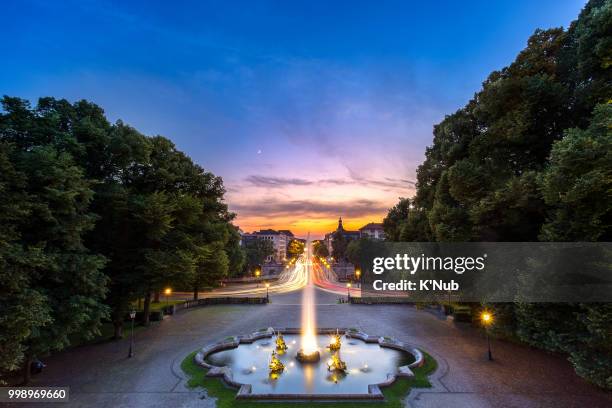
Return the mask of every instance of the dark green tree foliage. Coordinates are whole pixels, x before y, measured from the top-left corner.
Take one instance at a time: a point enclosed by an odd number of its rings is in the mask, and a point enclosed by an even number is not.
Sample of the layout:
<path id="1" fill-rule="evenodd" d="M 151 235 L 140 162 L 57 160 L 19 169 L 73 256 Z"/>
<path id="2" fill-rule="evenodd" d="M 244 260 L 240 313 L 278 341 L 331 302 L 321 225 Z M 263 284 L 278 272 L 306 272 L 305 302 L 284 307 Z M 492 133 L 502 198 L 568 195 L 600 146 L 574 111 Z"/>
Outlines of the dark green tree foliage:
<path id="1" fill-rule="evenodd" d="M 23 319 L 23 308 L 32 307 L 33 319 L 22 322 L 25 327 L 16 331 L 20 341 L 19 347 L 3 350 L 9 363 L 4 368 L 13 368 L 16 362 L 23 361 L 25 381 L 29 379 L 29 363 L 33 357 L 69 346 L 69 336 L 76 333 L 85 338 L 98 334 L 99 324 L 108 312 L 102 302 L 106 293 L 107 277 L 101 272 L 105 262 L 104 257 L 91 253 L 85 246 L 83 240 L 85 234 L 94 228 L 96 216 L 88 210 L 93 194 L 90 181 L 85 178 L 82 169 L 77 166 L 71 154 L 77 143 L 69 133 L 64 131 L 58 118 L 46 111 L 44 103 L 33 111 L 25 101 L 6 97 L 3 101 L 4 114 L 0 117 L 0 141 L 4 148 L 4 161 L 10 176 L 16 178 L 6 184 L 11 193 L 24 198 L 23 207 L 6 208 L 2 229 L 8 231 L 7 254 L 3 254 L 8 284 L 19 282 L 21 287 L 14 289 L 18 297 L 7 303 L 19 302 L 23 298 L 24 304 L 12 304 L 17 315 L 10 314 L 1 319 L 11 326 Z M 13 256 L 22 250 L 25 258 L 18 259 Z M 4 296 L 14 298 L 9 289 Z"/>
<path id="2" fill-rule="evenodd" d="M 357 267 L 364 268 L 365 266 L 362 260 L 365 250 L 372 241 L 368 238 L 362 238 L 353 240 L 348 243 L 346 252 L 346 256 L 349 261 L 350 262 Z"/>
<path id="3" fill-rule="evenodd" d="M 4 306 L 0 311 L 0 370 L 7 371 L 32 358 L 67 346 L 72 333 L 87 338 L 96 334 L 101 320 L 109 314 L 120 337 L 123 322 L 135 299 L 144 297 L 146 310 L 153 293 L 168 285 L 175 287 L 205 283 L 211 285 L 228 273 L 230 252 L 234 267 L 240 268 L 242 260 L 236 228 L 231 224 L 232 216 L 223 200 L 224 190 L 222 180 L 195 164 L 168 140 L 160 136 L 148 138 L 121 122 L 112 125 L 107 121 L 101 108 L 84 100 L 73 104 L 63 100 L 42 97 L 35 109 L 22 99 L 5 97 L 0 122 L 0 271 L 2 277 L 0 297 Z M 149 315 L 145 309 L 145 323 Z"/>
<path id="4" fill-rule="evenodd" d="M 410 199 L 406 198 L 400 198 L 399 203 L 389 210 L 387 215 L 383 221 L 383 227 L 387 240 L 399 241 L 403 224 L 407 222 L 410 208 Z"/>
<path id="5" fill-rule="evenodd" d="M 388 240 L 396 241 L 426 242 L 431 240 L 431 231 L 426 211 L 422 208 L 418 208 L 415 204 L 416 200 L 412 200 L 408 198 L 400 198 L 400 202 L 390 210 L 383 221 L 383 227 Z"/>
<path id="6" fill-rule="evenodd" d="M 304 253 L 305 245 L 305 243 L 301 241 L 296 239 L 292 239 L 287 246 L 287 256 L 290 257 L 296 258 L 302 254 Z"/>
<path id="7" fill-rule="evenodd" d="M 272 242 L 268 240 L 261 239 L 252 239 L 246 242 L 244 247 L 246 254 L 246 265 L 247 269 L 251 270 L 262 265 L 267 257 L 274 254 L 274 248 Z"/>
<path id="8" fill-rule="evenodd" d="M 31 283 L 36 270 L 43 264 L 43 248 L 26 247 L 21 240 L 22 228 L 27 221 L 33 203 L 32 198 L 26 191 L 27 180 L 25 175 L 15 169 L 12 160 L 15 150 L 10 144 L 0 140 L 0 305 L 0 373 L 17 369 L 29 351 L 25 342 L 30 336 L 52 322 L 52 311 L 47 304 L 45 295 Z"/>
<path id="9" fill-rule="evenodd" d="M 574 128 L 567 131 L 565 137 L 554 144 L 551 154 L 550 164 L 542 174 L 540 181 L 544 200 L 549 208 L 549 217 L 542 227 L 541 239 L 545 241 L 572 241 L 576 240 L 595 241 L 612 241 L 612 235 L 612 140 L 612 104 L 601 104 L 596 107 L 591 123 L 587 129 Z"/>
<path id="10" fill-rule="evenodd" d="M 326 258 L 330 256 L 329 250 L 328 249 L 324 242 L 320 240 L 316 240 L 314 241 L 313 242 L 313 252 L 315 256 L 320 257 Z"/>
<path id="11" fill-rule="evenodd" d="M 340 232 L 334 232 L 332 240 L 332 256 L 336 261 L 341 262 L 346 260 L 346 252 L 348 244 L 347 240 L 344 235 Z"/>
<path id="12" fill-rule="evenodd" d="M 238 228 L 228 223 L 228 242 L 225 249 L 228 259 L 228 272 L 229 276 L 237 276 L 243 271 L 246 263 L 246 252 L 240 244 L 241 238 Z"/>
<path id="13" fill-rule="evenodd" d="M 433 145 L 426 150 L 426 159 L 417 172 L 417 192 L 413 200 L 403 199 L 390 211 L 385 221 L 385 230 L 390 240 L 416 241 L 426 238 L 436 241 L 609 241 L 612 237 L 612 109 L 612 0 L 591 0 L 568 29 L 537 30 L 511 65 L 490 75 L 469 103 L 434 127 Z M 545 349 L 567 353 L 579 374 L 603 387 L 612 388 L 612 316 L 610 305 L 550 305 L 517 303 L 496 306 L 496 318 L 506 335 Z M 420 214 L 409 227 L 414 208 Z"/>

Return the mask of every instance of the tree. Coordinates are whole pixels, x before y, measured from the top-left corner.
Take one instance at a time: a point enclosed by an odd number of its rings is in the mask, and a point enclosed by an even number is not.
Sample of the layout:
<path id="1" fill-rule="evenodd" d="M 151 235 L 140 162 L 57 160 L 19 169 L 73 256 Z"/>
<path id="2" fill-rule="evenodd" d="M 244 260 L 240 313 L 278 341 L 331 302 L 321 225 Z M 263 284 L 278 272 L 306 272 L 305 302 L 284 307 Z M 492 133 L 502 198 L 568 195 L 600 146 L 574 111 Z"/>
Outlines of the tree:
<path id="1" fill-rule="evenodd" d="M 402 227 L 407 220 L 410 209 L 411 202 L 409 198 L 405 198 L 401 197 L 396 205 L 389 210 L 387 216 L 383 220 L 383 228 L 387 239 L 393 241 L 399 241 Z"/>
<path id="2" fill-rule="evenodd" d="M 304 242 L 296 239 L 292 239 L 289 243 L 287 247 L 287 253 L 288 257 L 294 257 L 294 258 L 299 256 L 304 253 L 305 244 Z"/>
<path id="3" fill-rule="evenodd" d="M 590 126 L 586 129 L 573 128 L 568 130 L 564 138 L 553 145 L 549 165 L 540 178 L 540 183 L 544 200 L 549 207 L 547 222 L 542 225 L 541 239 L 547 241 L 571 241 L 575 240 L 596 241 L 612 241 L 612 158 L 612 104 L 600 104 L 595 108 Z"/>
<path id="4" fill-rule="evenodd" d="M 319 257 L 326 258 L 330 256 L 329 251 L 327 247 L 323 241 L 319 240 L 315 240 L 314 242 L 313 240 L 313 252 L 315 256 Z"/>
<path id="5" fill-rule="evenodd" d="M 536 30 L 512 64 L 489 75 L 482 87 L 466 105 L 433 127 L 433 145 L 426 149 L 425 160 L 417 170 L 416 196 L 411 200 L 402 199 L 390 210 L 385 222 L 386 237 L 392 241 L 429 239 L 437 241 L 609 241 L 612 237 L 612 190 L 611 123 L 610 96 L 612 92 L 612 43 L 609 23 L 612 19 L 612 0 L 590 0 L 568 29 Z M 496 305 L 496 321 L 503 321 L 504 334 L 542 348 L 566 353 L 579 374 L 603 387 L 612 388 L 609 370 L 612 360 L 609 323 L 612 319 L 608 304 L 517 304 Z"/>
<path id="6" fill-rule="evenodd" d="M 338 231 L 333 233 L 332 244 L 332 256 L 338 261 L 344 261 L 346 257 L 346 251 L 348 243 L 342 232 Z"/>
<path id="7" fill-rule="evenodd" d="M 198 300 L 198 291 L 204 286 L 216 286 L 221 279 L 227 276 L 230 262 L 228 258 L 227 254 L 224 250 L 224 245 L 222 241 L 215 241 L 206 248 L 204 256 L 198 261 L 193 282 L 193 296 L 194 300 Z"/>
<path id="8" fill-rule="evenodd" d="M 246 264 L 248 268 L 252 270 L 254 268 L 263 264 L 266 258 L 274 254 L 274 248 L 272 242 L 267 240 L 261 239 L 257 239 L 248 240 L 245 244 L 246 258 Z"/>
<path id="9" fill-rule="evenodd" d="M 0 177 L 0 190 L 4 193 L 0 205 L 0 262 L 7 286 L 7 308 L 0 312 L 10 311 L 10 316 L 0 324 L 9 327 L 22 326 L 14 335 L 0 337 L 0 342 L 13 345 L 14 354 L 7 352 L 1 369 L 12 369 L 26 355 L 43 354 L 50 350 L 65 347 L 71 333 L 81 333 L 85 338 L 94 335 L 101 319 L 107 312 L 102 300 L 110 307 L 116 337 L 121 337 L 123 321 L 136 300 L 144 295 L 146 310 L 152 293 L 158 293 L 166 285 L 190 285 L 197 270 L 206 275 L 203 279 L 214 280 L 219 271 L 224 276 L 228 252 L 232 252 L 234 265 L 240 267 L 240 252 L 236 250 L 238 240 L 230 227 L 233 217 L 223 200 L 224 190 L 222 180 L 195 164 L 167 139 L 160 136 L 146 137 L 120 121 L 110 125 L 99 106 L 86 101 L 73 102 L 51 98 L 40 98 L 36 107 L 21 99 L 5 97 L 3 101 L 4 112 L 0 116 L 0 157 L 3 173 Z M 37 314 L 30 317 L 31 325 L 22 324 L 25 311 Z M 213 246 L 218 249 L 210 258 L 206 250 Z M 200 263 L 220 266 L 203 268 Z M 67 302 L 78 311 L 68 310 Z"/>
<path id="10" fill-rule="evenodd" d="M 225 249 L 229 263 L 228 267 L 229 271 L 228 272 L 230 276 L 235 276 L 243 271 L 246 261 L 246 252 L 240 244 L 241 237 L 238 231 L 238 228 L 231 224 L 228 224 L 228 241 Z"/>
<path id="11" fill-rule="evenodd" d="M 14 169 L 17 183 L 13 187 L 21 186 L 14 193 L 26 198 L 24 202 L 27 216 L 13 209 L 8 213 L 14 224 L 6 230 L 13 236 L 11 252 L 27 249 L 26 258 L 16 264 L 10 255 L 2 260 L 8 264 L 8 274 L 22 276 L 18 278 L 26 286 L 18 291 L 33 298 L 13 307 L 17 314 L 7 319 L 22 319 L 21 309 L 31 301 L 32 313 L 41 313 L 17 332 L 21 339 L 9 367 L 22 360 L 25 383 L 29 380 L 29 367 L 33 357 L 44 355 L 54 350 L 61 350 L 70 344 L 69 336 L 76 333 L 87 339 L 98 334 L 101 319 L 107 316 L 108 309 L 102 304 L 106 291 L 106 278 L 102 272 L 105 261 L 103 257 L 90 252 L 84 245 L 84 234 L 93 228 L 96 218 L 89 210 L 93 194 L 90 181 L 84 177 L 83 171 L 76 165 L 70 152 L 76 141 L 64 132 L 46 132 L 48 119 L 43 108 L 32 111 L 26 101 L 4 97 L 3 102 L 4 114 L 0 115 L 0 141 L 5 147 L 5 166 Z M 7 156 L 6 143 L 16 146 Z M 14 164 L 9 167 L 6 158 Z M 8 281 L 16 282 L 14 275 Z M 13 301 L 20 302 L 17 296 Z"/>
<path id="12" fill-rule="evenodd" d="M 362 268 L 364 267 L 362 260 L 366 251 L 366 249 L 371 240 L 367 238 L 361 238 L 359 239 L 350 241 L 347 246 L 346 254 L 347 260 L 357 267 Z"/>
<path id="13" fill-rule="evenodd" d="M 15 152 L 14 146 L 0 140 L 0 305 L 0 347 L 3 351 L 0 355 L 0 372 L 7 372 L 17 369 L 25 359 L 26 343 L 32 332 L 52 323 L 52 311 L 46 301 L 44 294 L 31 287 L 31 280 L 37 267 L 43 260 L 41 248 L 27 248 L 21 242 L 22 233 L 21 227 L 26 222 L 30 212 L 30 207 L 34 204 L 25 189 L 27 180 L 24 174 L 16 170 L 11 158 Z"/>

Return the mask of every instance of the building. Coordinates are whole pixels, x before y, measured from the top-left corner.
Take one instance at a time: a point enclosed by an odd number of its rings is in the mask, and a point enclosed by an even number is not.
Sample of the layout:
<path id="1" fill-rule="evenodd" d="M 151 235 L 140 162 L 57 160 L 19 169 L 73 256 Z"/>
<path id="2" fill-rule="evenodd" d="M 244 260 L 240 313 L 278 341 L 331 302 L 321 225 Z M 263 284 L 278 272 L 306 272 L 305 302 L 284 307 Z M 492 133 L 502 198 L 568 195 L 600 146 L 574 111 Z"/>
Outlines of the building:
<path id="1" fill-rule="evenodd" d="M 342 234 L 345 240 L 348 241 L 363 238 L 383 240 L 385 239 L 385 235 L 382 223 L 370 223 L 364 226 L 357 231 L 349 231 L 344 229 L 341 216 L 338 222 L 338 226 L 336 230 L 325 235 L 323 242 L 331 255 L 333 249 L 332 245 L 334 234 Z"/>
<path id="2" fill-rule="evenodd" d="M 381 240 L 385 240 L 385 235 L 382 223 L 370 223 L 359 229 L 361 239 L 362 238 L 367 238 Z"/>
<path id="3" fill-rule="evenodd" d="M 342 234 L 343 238 L 347 241 L 358 239 L 360 238 L 360 231 L 349 231 L 344 229 L 343 226 L 342 218 L 340 217 L 338 222 L 338 226 L 336 230 L 330 233 L 326 234 L 323 241 L 328 249 L 330 255 L 333 251 L 332 243 L 333 241 L 333 237 L 337 234 Z"/>
<path id="4" fill-rule="evenodd" d="M 245 246 L 250 240 L 257 239 L 261 239 L 269 241 L 272 243 L 274 250 L 274 254 L 268 257 L 264 262 L 271 263 L 284 263 L 287 259 L 287 246 L 294 236 L 290 230 L 280 230 L 278 231 L 270 229 L 266 229 L 248 234 L 242 234 L 242 242 Z"/>

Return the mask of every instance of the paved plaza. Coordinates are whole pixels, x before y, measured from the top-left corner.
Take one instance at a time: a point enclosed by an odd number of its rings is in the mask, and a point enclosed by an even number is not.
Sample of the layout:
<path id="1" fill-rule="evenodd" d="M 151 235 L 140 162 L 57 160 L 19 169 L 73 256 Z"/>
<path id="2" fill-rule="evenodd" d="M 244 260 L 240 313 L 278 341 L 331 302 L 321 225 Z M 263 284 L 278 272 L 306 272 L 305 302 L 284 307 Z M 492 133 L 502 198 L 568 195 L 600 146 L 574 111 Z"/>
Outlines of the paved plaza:
<path id="1" fill-rule="evenodd" d="M 434 356 L 439 364 L 438 371 L 431 377 L 432 389 L 414 389 L 405 401 L 408 407 L 521 407 L 612 407 L 612 394 L 597 389 L 576 376 L 565 358 L 511 343 L 496 341 L 492 343 L 495 360 L 489 363 L 486 354 L 486 341 L 482 334 L 467 324 L 448 321 L 436 312 L 419 310 L 407 305 L 380 305 L 376 306 L 337 304 L 338 295 L 317 290 L 317 319 L 319 327 L 357 327 L 370 334 L 392 336 L 417 346 Z M 272 295 L 272 303 L 267 305 L 219 305 L 188 310 L 168 318 L 159 325 L 137 333 L 135 358 L 126 358 L 130 339 L 82 347 L 60 353 L 46 359 L 47 367 L 42 374 L 34 376 L 33 386 L 70 386 L 70 403 L 60 406 L 83 407 L 215 407 L 215 402 L 199 391 L 191 391 L 185 387 L 186 379 L 179 366 L 187 354 L 205 345 L 235 334 L 244 334 L 266 327 L 299 327 L 301 291 L 291 293 Z"/>

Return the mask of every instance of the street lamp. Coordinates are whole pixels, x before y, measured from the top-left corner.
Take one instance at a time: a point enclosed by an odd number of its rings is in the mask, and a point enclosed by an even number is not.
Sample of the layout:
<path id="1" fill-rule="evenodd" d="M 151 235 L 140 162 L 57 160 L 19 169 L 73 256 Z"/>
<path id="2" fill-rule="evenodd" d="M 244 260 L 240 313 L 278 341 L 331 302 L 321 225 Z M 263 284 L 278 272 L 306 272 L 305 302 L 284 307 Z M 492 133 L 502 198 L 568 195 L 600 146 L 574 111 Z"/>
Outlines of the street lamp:
<path id="1" fill-rule="evenodd" d="M 347 295 L 349 302 L 350 300 L 350 289 L 352 285 L 351 286 L 351 282 L 347 282 L 346 286 L 347 288 Z"/>
<path id="2" fill-rule="evenodd" d="M 136 310 L 131 310 L 129 314 L 131 321 L 131 336 L 128 357 L 129 358 L 133 357 L 134 339 L 134 322 L 136 314 Z"/>
<path id="3" fill-rule="evenodd" d="M 360 280 L 361 275 L 361 271 L 358 267 L 355 272 L 355 274 L 356 278 L 359 283 L 359 287 L 361 287 L 361 278 Z"/>
<path id="4" fill-rule="evenodd" d="M 166 288 L 164 291 L 164 292 L 166 299 L 166 306 L 168 306 L 168 297 L 172 292 L 171 288 Z"/>
<path id="5" fill-rule="evenodd" d="M 266 291 L 266 295 L 267 303 L 269 303 L 269 291 L 270 283 L 268 282 L 265 283 Z"/>
<path id="6" fill-rule="evenodd" d="M 255 274 L 255 276 L 257 280 L 257 289 L 259 286 L 259 280 L 258 280 L 261 274 L 261 273 L 260 269 L 256 269 Z"/>
<path id="7" fill-rule="evenodd" d="M 493 361 L 490 342 L 490 340 L 488 328 L 493 321 L 493 317 L 491 313 L 486 311 L 484 311 L 481 315 L 481 319 L 484 326 L 487 340 L 488 350 L 488 357 L 489 361 Z"/>

